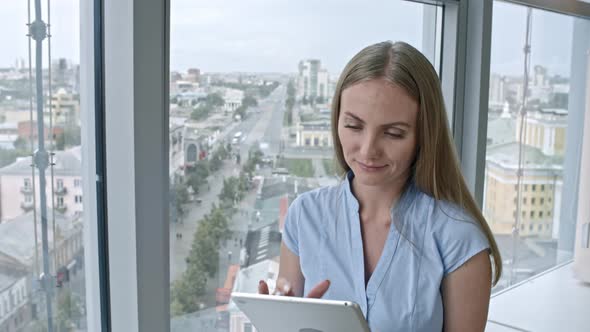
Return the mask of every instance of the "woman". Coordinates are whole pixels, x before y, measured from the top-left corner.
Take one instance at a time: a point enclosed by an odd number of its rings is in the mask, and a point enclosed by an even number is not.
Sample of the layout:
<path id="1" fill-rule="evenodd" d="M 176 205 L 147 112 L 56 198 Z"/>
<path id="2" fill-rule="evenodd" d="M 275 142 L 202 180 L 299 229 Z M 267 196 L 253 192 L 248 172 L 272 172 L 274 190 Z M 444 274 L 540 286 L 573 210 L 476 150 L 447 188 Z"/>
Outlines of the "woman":
<path id="1" fill-rule="evenodd" d="M 491 287 L 501 276 L 501 259 L 491 231 L 467 188 L 459 166 L 449 128 L 439 81 L 434 68 L 420 52 L 406 43 L 382 42 L 363 49 L 346 66 L 338 83 L 332 105 L 332 131 L 336 157 L 345 177 L 339 185 L 322 188 L 300 195 L 290 206 L 286 220 L 281 251 L 278 289 L 285 295 L 354 301 L 360 305 L 372 331 L 483 331 L 486 323 Z M 268 294 L 268 285 L 261 280 L 258 292 Z"/>

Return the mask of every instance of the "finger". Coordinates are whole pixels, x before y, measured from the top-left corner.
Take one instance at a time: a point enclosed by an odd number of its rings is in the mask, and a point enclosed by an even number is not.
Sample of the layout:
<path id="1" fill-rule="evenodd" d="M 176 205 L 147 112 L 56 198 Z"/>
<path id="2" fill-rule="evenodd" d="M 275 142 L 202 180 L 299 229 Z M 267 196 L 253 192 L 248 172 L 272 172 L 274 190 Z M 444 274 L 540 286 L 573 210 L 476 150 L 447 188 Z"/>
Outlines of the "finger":
<path id="1" fill-rule="evenodd" d="M 266 282 L 262 280 L 259 281 L 258 289 L 258 293 L 261 294 L 268 295 L 269 293 L 269 291 L 268 286 Z"/>
<path id="2" fill-rule="evenodd" d="M 324 280 L 318 284 L 308 293 L 307 298 L 320 298 L 325 294 L 328 289 L 330 285 L 330 281 L 328 280 Z"/>

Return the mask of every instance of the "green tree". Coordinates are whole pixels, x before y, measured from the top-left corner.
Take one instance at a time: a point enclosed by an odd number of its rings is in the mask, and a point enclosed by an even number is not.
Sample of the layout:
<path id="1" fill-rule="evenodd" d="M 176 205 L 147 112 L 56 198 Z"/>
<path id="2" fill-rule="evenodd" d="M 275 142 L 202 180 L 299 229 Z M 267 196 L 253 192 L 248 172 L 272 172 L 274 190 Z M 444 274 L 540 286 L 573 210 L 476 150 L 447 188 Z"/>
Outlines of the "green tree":
<path id="1" fill-rule="evenodd" d="M 222 165 L 222 158 L 220 154 L 218 153 L 214 153 L 211 158 L 210 163 L 211 172 L 212 171 L 214 172 L 220 169 Z"/>
<path id="2" fill-rule="evenodd" d="M 221 192 L 218 197 L 221 202 L 226 206 L 233 206 L 234 200 L 238 198 L 239 193 L 238 188 L 239 190 L 239 182 L 238 178 L 232 176 L 224 180 L 223 187 Z"/>
<path id="3" fill-rule="evenodd" d="M 195 265 L 189 264 L 187 267 L 181 278 L 173 283 L 171 293 L 171 310 L 173 316 L 195 312 L 200 309 L 199 306 L 200 299 L 205 295 L 207 279 L 206 274 Z"/>
<path id="4" fill-rule="evenodd" d="M 182 182 L 179 182 L 174 185 L 175 195 L 175 208 L 178 216 L 180 217 L 184 216 L 185 212 L 184 206 L 188 203 L 189 196 L 188 193 L 188 188 L 186 184 Z"/>
<path id="5" fill-rule="evenodd" d="M 212 109 L 211 105 L 205 104 L 199 104 L 198 106 L 194 107 L 192 112 L 191 113 L 191 119 L 196 120 L 201 120 L 206 119 L 209 115 Z"/>
<path id="6" fill-rule="evenodd" d="M 27 140 L 24 138 L 19 136 L 14 142 L 13 144 L 16 150 L 25 150 L 28 148 L 29 148 Z"/>
<path id="7" fill-rule="evenodd" d="M 210 93 L 212 94 L 208 94 L 206 98 L 206 103 L 211 106 L 215 107 L 216 106 L 222 106 L 226 103 L 225 102 L 222 96 L 217 93 Z"/>
<path id="8" fill-rule="evenodd" d="M 245 107 L 242 105 L 234 110 L 234 118 L 237 115 L 239 115 L 242 120 L 246 118 L 246 107 Z"/>
<path id="9" fill-rule="evenodd" d="M 32 155 L 28 152 L 24 150 L 8 150 L 0 148 L 0 167 L 3 167 L 7 165 L 11 164 L 15 162 L 17 158 Z"/>
<path id="10" fill-rule="evenodd" d="M 80 302 L 74 297 L 69 289 L 63 289 L 60 293 L 58 297 L 58 303 L 57 322 L 59 331 L 71 331 L 75 330 L 72 327 L 76 325 L 75 323 L 81 318 Z"/>
<path id="11" fill-rule="evenodd" d="M 258 106 L 258 102 L 257 99 L 251 96 L 245 96 L 242 100 L 242 106 L 246 107 L 257 106 Z"/>

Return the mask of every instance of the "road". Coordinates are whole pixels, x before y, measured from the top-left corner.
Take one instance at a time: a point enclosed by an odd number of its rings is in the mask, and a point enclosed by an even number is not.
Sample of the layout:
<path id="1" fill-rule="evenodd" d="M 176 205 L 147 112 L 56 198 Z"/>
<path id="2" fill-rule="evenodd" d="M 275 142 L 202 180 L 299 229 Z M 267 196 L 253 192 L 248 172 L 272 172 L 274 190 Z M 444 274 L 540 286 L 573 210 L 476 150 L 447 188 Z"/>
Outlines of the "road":
<path id="1" fill-rule="evenodd" d="M 231 123 L 221 136 L 226 142 L 230 142 L 236 132 L 242 132 L 243 141 L 239 147 L 242 162 L 247 160 L 248 152 L 251 146 L 260 142 L 267 142 L 269 147 L 262 152 L 275 155 L 279 150 L 284 108 L 284 100 L 287 89 L 283 86 L 279 86 L 266 98 L 259 101 L 259 105 L 248 111 L 249 115 L 244 121 Z M 186 269 L 186 258 L 190 252 L 193 235 L 198 227 L 198 223 L 210 210 L 213 203 L 218 203 L 218 195 L 221 191 L 223 186 L 223 178 L 239 175 L 240 166 L 231 160 L 226 160 L 221 169 L 209 178 L 210 190 L 199 194 L 200 204 L 192 203 L 187 206 L 187 211 L 181 222 L 170 224 L 170 277 L 171 281 L 177 280 Z M 239 249 L 232 244 L 239 246 L 239 240 L 235 240 L 220 251 L 227 255 L 230 250 L 233 256 L 229 260 L 232 264 L 239 256 Z M 225 259 L 225 266 L 220 266 L 220 271 L 226 271 L 229 259 Z M 246 203 L 253 205 L 253 201 Z"/>

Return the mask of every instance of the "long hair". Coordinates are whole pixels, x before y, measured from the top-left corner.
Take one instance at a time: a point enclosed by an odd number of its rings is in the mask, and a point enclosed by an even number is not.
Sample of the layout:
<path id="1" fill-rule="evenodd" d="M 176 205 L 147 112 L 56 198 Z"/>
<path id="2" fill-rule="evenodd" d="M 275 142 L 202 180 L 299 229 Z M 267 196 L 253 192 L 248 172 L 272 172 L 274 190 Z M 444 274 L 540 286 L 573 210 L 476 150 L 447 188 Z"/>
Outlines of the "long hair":
<path id="1" fill-rule="evenodd" d="M 467 187 L 465 180 L 462 174 L 450 131 L 439 79 L 434 68 L 422 53 L 407 43 L 386 41 L 366 47 L 353 57 L 344 69 L 337 84 L 332 104 L 332 133 L 337 165 L 344 174 L 351 169 L 344 159 L 342 146 L 338 134 L 338 123 L 340 112 L 340 98 L 343 90 L 362 81 L 381 79 L 401 87 L 419 104 L 417 120 L 417 148 L 416 157 L 412 169 L 412 176 L 418 189 L 436 199 L 452 203 L 464 209 L 480 226 L 490 245 L 494 270 L 493 285 L 497 284 L 502 272 L 502 262 L 498 247 L 491 230 Z"/>

